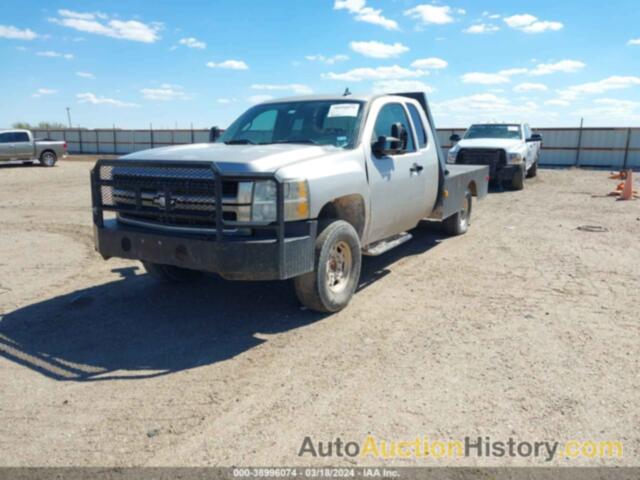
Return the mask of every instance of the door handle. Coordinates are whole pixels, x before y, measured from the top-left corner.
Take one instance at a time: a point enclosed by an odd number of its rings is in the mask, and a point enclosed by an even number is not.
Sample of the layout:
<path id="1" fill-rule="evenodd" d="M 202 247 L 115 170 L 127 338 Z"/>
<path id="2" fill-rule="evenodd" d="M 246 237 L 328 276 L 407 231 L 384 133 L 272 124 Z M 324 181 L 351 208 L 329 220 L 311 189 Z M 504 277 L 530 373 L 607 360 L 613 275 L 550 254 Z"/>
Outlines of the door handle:
<path id="1" fill-rule="evenodd" d="M 410 172 L 419 173 L 425 168 L 423 166 L 416 163 L 414 163 L 410 169 Z"/>

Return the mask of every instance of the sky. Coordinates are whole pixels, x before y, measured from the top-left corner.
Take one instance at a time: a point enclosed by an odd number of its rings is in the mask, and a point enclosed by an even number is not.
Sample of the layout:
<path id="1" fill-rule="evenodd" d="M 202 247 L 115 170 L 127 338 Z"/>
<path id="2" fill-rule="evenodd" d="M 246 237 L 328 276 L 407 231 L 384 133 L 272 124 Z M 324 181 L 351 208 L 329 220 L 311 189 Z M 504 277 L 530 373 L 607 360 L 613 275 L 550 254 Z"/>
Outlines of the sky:
<path id="1" fill-rule="evenodd" d="M 428 2 L 417 0 L 291 0 L 141 1 L 3 0 L 0 28 L 0 81 L 1 92 L 0 127 L 9 127 L 13 122 L 67 121 L 68 106 L 73 127 L 100 128 L 190 128 L 225 127 L 251 105 L 269 98 L 315 93 L 342 93 L 347 86 L 353 93 L 426 91 L 438 127 L 465 127 L 476 121 L 527 121 L 535 127 L 577 126 L 583 117 L 585 126 L 640 126 L 640 7 L 637 0 L 539 0 L 535 2 L 447 0 Z"/>

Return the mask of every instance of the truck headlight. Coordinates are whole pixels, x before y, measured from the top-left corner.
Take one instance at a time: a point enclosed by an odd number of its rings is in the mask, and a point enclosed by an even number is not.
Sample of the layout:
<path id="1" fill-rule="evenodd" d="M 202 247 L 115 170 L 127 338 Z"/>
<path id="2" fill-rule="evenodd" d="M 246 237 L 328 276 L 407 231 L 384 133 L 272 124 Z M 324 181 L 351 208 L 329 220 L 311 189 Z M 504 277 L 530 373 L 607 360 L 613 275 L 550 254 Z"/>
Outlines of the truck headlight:
<path id="1" fill-rule="evenodd" d="M 257 222 L 274 222 L 277 218 L 277 190 L 276 183 L 270 179 L 266 181 L 256 181 L 254 187 L 251 220 Z M 285 221 L 290 221 L 306 219 L 309 217 L 309 202 L 308 185 L 306 180 L 299 181 L 288 181 L 284 183 L 284 216 Z"/>
<path id="2" fill-rule="evenodd" d="M 447 161 L 447 163 L 454 164 L 456 161 L 457 152 L 450 152 L 452 151 L 448 152 Z"/>
<path id="3" fill-rule="evenodd" d="M 508 163 L 513 164 L 517 164 L 522 163 L 523 158 L 521 154 L 519 153 L 508 153 Z"/>

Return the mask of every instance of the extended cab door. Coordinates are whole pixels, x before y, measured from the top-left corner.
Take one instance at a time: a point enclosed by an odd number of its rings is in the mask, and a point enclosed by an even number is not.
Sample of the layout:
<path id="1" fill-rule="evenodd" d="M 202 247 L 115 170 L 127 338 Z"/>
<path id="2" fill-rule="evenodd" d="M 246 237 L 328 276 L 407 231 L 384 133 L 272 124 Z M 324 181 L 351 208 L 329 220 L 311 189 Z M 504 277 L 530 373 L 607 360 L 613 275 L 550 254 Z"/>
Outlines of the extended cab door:
<path id="1" fill-rule="evenodd" d="M 367 159 L 371 198 L 370 213 L 370 224 L 367 238 L 369 244 L 415 227 L 421 218 L 425 217 L 429 210 L 427 198 L 427 184 L 426 179 L 429 174 L 427 157 L 422 149 L 416 143 L 416 137 L 410 118 L 405 101 L 381 99 L 373 104 L 364 134 L 372 145 L 380 136 L 390 136 L 392 127 L 395 123 L 401 123 L 408 133 L 405 153 L 376 157 L 369 144 Z"/>
<path id="2" fill-rule="evenodd" d="M 0 161 L 4 161 L 9 160 L 14 157 L 13 138 L 13 132 L 5 132 L 0 134 Z"/>
<path id="3" fill-rule="evenodd" d="M 22 131 L 17 131 L 13 133 L 14 147 L 14 155 L 20 160 L 28 160 L 33 159 L 35 153 L 34 150 L 34 145 L 31 140 L 29 133 Z"/>

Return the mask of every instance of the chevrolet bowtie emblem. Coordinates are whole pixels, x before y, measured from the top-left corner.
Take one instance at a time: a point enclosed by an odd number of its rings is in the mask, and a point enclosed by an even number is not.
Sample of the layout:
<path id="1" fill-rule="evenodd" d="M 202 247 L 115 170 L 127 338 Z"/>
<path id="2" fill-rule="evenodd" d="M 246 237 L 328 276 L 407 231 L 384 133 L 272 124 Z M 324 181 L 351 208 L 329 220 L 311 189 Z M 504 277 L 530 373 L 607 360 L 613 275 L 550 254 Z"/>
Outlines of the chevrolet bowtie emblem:
<path id="1" fill-rule="evenodd" d="M 176 202 L 175 199 L 170 199 L 168 195 L 164 194 L 162 194 L 153 198 L 153 203 L 158 206 L 162 208 L 169 208 L 175 206 Z"/>

